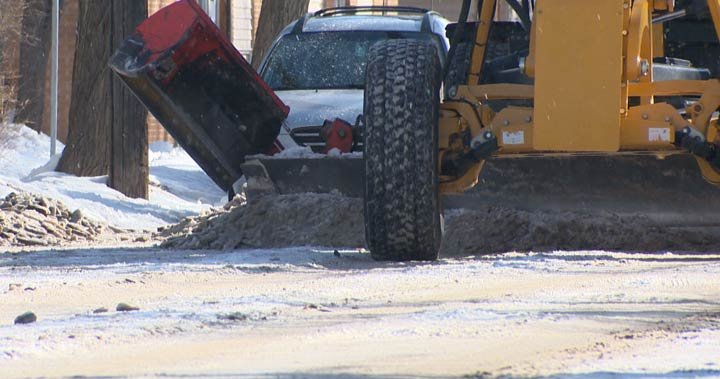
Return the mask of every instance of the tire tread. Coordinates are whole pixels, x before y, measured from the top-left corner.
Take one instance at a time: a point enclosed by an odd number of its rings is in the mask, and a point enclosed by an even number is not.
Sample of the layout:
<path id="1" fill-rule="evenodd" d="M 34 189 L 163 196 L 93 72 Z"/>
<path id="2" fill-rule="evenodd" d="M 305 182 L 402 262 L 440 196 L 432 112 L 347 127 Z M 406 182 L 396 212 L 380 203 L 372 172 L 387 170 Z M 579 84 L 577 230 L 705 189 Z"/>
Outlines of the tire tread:
<path id="1" fill-rule="evenodd" d="M 438 192 L 437 161 L 438 157 L 437 138 L 440 78 L 440 66 L 435 47 L 427 42 L 411 40 L 390 40 L 376 44 L 371 48 L 368 61 L 364 111 L 365 117 L 365 204 L 366 238 L 373 258 L 380 260 L 406 261 L 411 260 L 437 260 L 442 232 Z"/>

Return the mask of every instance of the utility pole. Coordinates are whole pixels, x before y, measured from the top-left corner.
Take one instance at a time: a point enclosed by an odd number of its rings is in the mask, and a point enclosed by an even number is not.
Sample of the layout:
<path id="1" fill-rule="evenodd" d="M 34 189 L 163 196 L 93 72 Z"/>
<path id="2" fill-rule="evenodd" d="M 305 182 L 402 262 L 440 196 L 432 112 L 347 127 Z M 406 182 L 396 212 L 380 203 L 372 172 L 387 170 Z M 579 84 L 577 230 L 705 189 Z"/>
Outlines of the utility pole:
<path id="1" fill-rule="evenodd" d="M 148 181 L 149 172 L 148 157 L 147 111 L 117 76 L 110 74 L 110 98 L 111 120 L 109 186 L 130 197 L 148 199 L 149 194 Z M 126 38 L 134 32 L 136 26 L 147 18 L 147 2 L 135 0 L 110 0 L 108 6 L 112 7 L 111 49 L 112 53 L 119 47 Z"/>

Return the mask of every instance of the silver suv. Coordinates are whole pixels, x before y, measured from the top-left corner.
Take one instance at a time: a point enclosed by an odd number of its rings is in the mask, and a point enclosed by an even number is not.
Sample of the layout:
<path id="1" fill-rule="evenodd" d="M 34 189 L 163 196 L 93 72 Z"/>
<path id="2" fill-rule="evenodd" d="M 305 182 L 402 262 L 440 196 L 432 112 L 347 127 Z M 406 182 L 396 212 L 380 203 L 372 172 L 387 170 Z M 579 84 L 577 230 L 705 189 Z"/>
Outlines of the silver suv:
<path id="1" fill-rule="evenodd" d="M 344 7 L 324 9 L 304 16 L 286 27 L 277 38 L 261 64 L 260 75 L 291 110 L 278 139 L 283 147 L 308 146 L 319 153 L 325 144 L 319 133 L 324 121 L 339 118 L 353 124 L 363 111 L 366 59 L 370 46 L 378 42 L 390 39 L 415 39 L 432 41 L 437 47 L 438 55 L 444 66 L 449 43 L 444 34 L 448 21 L 435 12 L 424 9 L 408 7 Z M 362 150 L 361 145 L 357 144 L 353 149 Z"/>

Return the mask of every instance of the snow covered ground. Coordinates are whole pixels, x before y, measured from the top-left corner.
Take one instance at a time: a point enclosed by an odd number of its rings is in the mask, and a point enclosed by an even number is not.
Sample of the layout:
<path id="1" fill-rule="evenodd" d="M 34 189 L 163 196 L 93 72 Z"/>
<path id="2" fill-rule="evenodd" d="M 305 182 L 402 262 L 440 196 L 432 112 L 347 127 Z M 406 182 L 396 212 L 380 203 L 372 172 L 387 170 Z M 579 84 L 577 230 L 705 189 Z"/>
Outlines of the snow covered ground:
<path id="1" fill-rule="evenodd" d="M 241 250 L 222 252 L 143 249 L 85 249 L 0 255 L 0 378 L 62 376 L 223 378 L 388 377 L 395 378 L 494 377 L 517 378 L 541 377 L 560 378 L 720 378 L 720 255 L 635 254 L 594 251 L 517 254 L 453 258 L 431 263 L 375 263 L 366 252 L 300 248 Z M 12 325 L 13 318 L 28 309 L 36 313 L 39 321 L 29 325 Z M 140 308 L 134 312 L 115 312 L 116 304 L 123 302 Z"/>
<path id="2" fill-rule="evenodd" d="M 167 143 L 155 143 L 151 145 L 149 154 L 151 181 L 149 200 L 131 199 L 106 186 L 107 177 L 82 178 L 53 171 L 60 156 L 50 157 L 50 138 L 46 135 L 40 134 L 22 125 L 0 125 L 9 131 L 9 141 L 0 155 L 0 197 L 14 191 L 22 191 L 34 193 L 62 201 L 71 209 L 82 209 L 86 216 L 120 228 L 137 229 L 150 229 L 177 222 L 184 217 L 197 214 L 224 203 L 226 196 L 204 173 L 182 149 L 176 148 Z M 61 143 L 58 147 L 59 154 L 63 148 Z"/>

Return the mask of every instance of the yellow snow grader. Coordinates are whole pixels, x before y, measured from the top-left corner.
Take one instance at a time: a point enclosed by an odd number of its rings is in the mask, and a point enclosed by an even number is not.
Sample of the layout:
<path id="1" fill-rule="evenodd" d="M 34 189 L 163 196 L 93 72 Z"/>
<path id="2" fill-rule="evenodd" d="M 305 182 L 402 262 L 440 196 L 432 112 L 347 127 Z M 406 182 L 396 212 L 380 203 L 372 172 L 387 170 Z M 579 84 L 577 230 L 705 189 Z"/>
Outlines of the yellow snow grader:
<path id="1" fill-rule="evenodd" d="M 593 162 L 618 161 L 609 175 L 626 176 L 623 165 L 635 165 L 635 177 L 623 177 L 622 189 L 631 190 L 628 183 L 644 181 L 643 175 L 672 175 L 671 165 L 692 156 L 703 179 L 714 185 L 720 184 L 720 135 L 716 112 L 720 106 L 720 81 L 707 73 L 718 73 L 718 50 L 700 50 L 696 54 L 711 70 L 696 67 L 686 60 L 667 58 L 665 38 L 676 39 L 702 37 L 715 42 L 720 35 L 720 0 L 692 1 L 657 0 L 496 0 L 478 0 L 478 22 L 466 22 L 472 1 L 464 1 L 459 22 L 450 35 L 452 45 L 444 78 L 437 56 L 431 45 L 409 40 L 390 40 L 374 45 L 368 58 L 364 113 L 364 189 L 367 244 L 374 258 L 384 260 L 432 260 L 438 257 L 443 227 L 440 196 L 467 191 L 477 184 L 486 161 L 504 158 L 517 158 L 529 163 L 549 157 L 554 159 L 545 177 L 529 172 L 539 187 L 559 177 L 587 175 L 590 181 L 613 181 L 613 177 L 593 175 Z M 493 68 L 493 79 L 486 74 L 490 67 L 504 64 L 489 55 L 497 6 L 502 2 L 512 6 L 529 36 L 527 48 L 512 67 Z M 663 25 L 679 18 L 697 16 L 690 13 L 703 11 L 712 29 L 673 28 L 671 37 Z M 646 192 L 658 208 L 699 191 L 708 192 L 699 186 L 663 199 Z M 585 169 L 569 168 L 563 161 L 584 162 Z M 513 186 L 494 188 L 511 196 Z M 703 199 L 710 206 L 718 197 Z"/>

